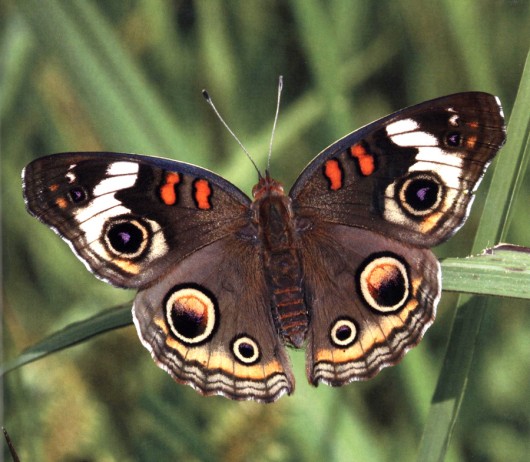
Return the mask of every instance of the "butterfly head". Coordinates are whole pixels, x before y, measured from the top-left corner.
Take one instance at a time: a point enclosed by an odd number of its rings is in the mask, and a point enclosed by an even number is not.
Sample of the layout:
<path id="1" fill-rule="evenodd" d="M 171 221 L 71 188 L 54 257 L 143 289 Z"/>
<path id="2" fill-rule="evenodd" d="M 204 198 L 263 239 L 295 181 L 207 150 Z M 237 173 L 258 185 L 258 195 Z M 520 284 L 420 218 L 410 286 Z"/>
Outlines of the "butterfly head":
<path id="1" fill-rule="evenodd" d="M 285 192 L 282 184 L 278 181 L 272 178 L 267 169 L 265 177 L 260 177 L 259 182 L 253 187 L 252 194 L 254 200 L 258 200 L 265 197 L 276 196 L 285 196 Z"/>

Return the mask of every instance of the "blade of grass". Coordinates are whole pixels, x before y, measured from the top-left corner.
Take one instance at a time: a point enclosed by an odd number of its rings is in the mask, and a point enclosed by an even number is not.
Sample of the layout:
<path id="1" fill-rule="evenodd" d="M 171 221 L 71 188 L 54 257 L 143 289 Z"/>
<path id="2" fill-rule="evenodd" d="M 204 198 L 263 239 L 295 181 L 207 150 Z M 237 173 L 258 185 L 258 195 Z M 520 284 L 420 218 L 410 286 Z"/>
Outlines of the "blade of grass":
<path id="1" fill-rule="evenodd" d="M 502 245 L 487 250 L 480 255 L 466 258 L 454 258 L 446 259 L 442 262 L 443 280 L 443 291 L 452 291 L 464 293 L 501 296 L 528 299 L 530 298 L 530 249 L 522 247 L 506 245 Z"/>
<path id="2" fill-rule="evenodd" d="M 481 299 L 464 295 L 459 297 L 458 308 L 453 324 L 446 354 L 420 444 L 418 461 L 440 461 L 444 459 L 464 394 L 481 322 L 488 304 Z M 502 162 L 497 163 L 489 192 L 473 246 L 472 252 L 477 253 L 492 242 L 502 241 L 507 231 L 510 208 L 521 182 L 519 178 L 526 170 L 530 156 L 529 141 L 530 115 L 530 54 L 528 54 L 519 89 L 508 127 L 508 141 L 501 154 Z"/>
<path id="3" fill-rule="evenodd" d="M 7 363 L 0 368 L 0 377 L 6 373 L 24 365 L 42 358 L 50 354 L 78 344 L 95 336 L 111 330 L 130 325 L 132 321 L 130 304 L 126 304 L 106 310 L 92 317 L 79 322 L 73 323 L 59 331 L 54 333 L 26 350 L 13 360 Z"/>

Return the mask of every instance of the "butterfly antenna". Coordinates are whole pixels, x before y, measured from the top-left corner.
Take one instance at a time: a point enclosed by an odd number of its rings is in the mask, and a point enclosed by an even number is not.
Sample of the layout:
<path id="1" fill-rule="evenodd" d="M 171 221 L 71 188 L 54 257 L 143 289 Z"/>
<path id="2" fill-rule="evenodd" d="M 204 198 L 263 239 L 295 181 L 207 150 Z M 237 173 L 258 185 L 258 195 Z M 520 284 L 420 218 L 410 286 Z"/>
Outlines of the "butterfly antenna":
<path id="1" fill-rule="evenodd" d="M 274 136 L 275 135 L 276 127 L 279 115 L 279 111 L 281 98 L 281 94 L 283 87 L 283 77 L 281 74 L 279 77 L 278 87 L 277 104 L 271 136 L 270 140 L 266 172 L 268 173 L 270 168 L 270 164 L 272 152 L 272 148 Z"/>
<path id="2" fill-rule="evenodd" d="M 247 150 L 242 143 L 228 125 L 222 117 L 213 102 L 206 89 L 202 89 L 202 94 L 206 101 L 214 111 L 218 118 L 238 144 L 251 162 L 257 172 L 260 179 L 263 177 L 257 166 L 255 162 Z"/>

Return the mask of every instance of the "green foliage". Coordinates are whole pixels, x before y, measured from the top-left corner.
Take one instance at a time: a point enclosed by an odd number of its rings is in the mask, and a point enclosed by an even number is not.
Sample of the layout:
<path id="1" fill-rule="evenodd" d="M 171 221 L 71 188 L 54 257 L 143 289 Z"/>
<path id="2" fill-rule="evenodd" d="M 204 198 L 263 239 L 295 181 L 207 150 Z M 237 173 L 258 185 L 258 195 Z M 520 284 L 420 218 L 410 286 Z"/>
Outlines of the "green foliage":
<path id="1" fill-rule="evenodd" d="M 392 111 L 436 96 L 467 90 L 485 90 L 498 95 L 510 120 L 507 143 L 481 186 L 468 224 L 436 253 L 445 260 L 448 289 L 457 290 L 461 258 L 503 241 L 530 247 L 528 228 L 528 145 L 530 76 L 523 72 L 530 36 L 530 6 L 528 2 L 447 0 L 430 4 L 416 0 L 370 2 L 339 0 L 239 1 L 199 1 L 125 0 L 117 2 L 62 0 L 7 1 L 0 7 L 2 131 L 1 175 L 3 268 L 3 330 L 4 362 L 56 331 L 60 332 L 32 355 L 78 342 L 98 331 L 129 322 L 127 310 L 98 315 L 104 308 L 129 303 L 135 294 L 107 286 L 91 276 L 61 240 L 24 211 L 19 172 L 32 159 L 54 151 L 109 150 L 160 155 L 198 164 L 224 175 L 247 192 L 255 181 L 253 168 L 201 98 L 201 88 L 207 88 L 223 115 L 261 167 L 265 164 L 274 111 L 278 75 L 284 75 L 285 88 L 270 170 L 289 186 L 309 160 L 338 137 Z M 298 385 L 294 395 L 271 405 L 232 402 L 220 397 L 203 398 L 188 387 L 179 386 L 154 365 L 131 327 L 111 332 L 13 371 L 4 377 L 5 425 L 22 460 L 50 461 L 91 460 L 331 460 L 407 460 L 418 456 L 423 460 L 442 460 L 450 431 L 454 431 L 445 460 L 525 460 L 528 452 L 530 409 L 530 314 L 527 301 L 488 297 L 456 307 L 455 297 L 445 292 L 437 320 L 422 343 L 399 366 L 385 370 L 373 380 L 336 389 L 306 385 L 303 352 L 291 352 Z M 91 320 L 66 331 L 59 329 L 85 319 Z M 484 277 L 493 276 L 492 268 L 484 269 Z M 518 257 L 510 267 L 524 264 Z"/>
<path id="2" fill-rule="evenodd" d="M 484 301 L 480 298 L 465 294 L 459 296 L 457 303 L 457 313 L 454 319 L 448 345 L 424 431 L 418 459 L 422 461 L 443 461 L 465 392 L 477 341 L 480 335 L 481 323 L 487 312 L 487 307 L 495 304 L 490 300 Z M 522 183 L 522 169 L 526 170 L 530 157 L 528 145 L 530 122 L 530 115 L 527 109 L 530 103 L 530 54 L 529 54 L 508 128 L 507 150 L 514 153 L 496 168 L 472 246 L 472 252 L 478 252 L 487 242 L 506 239 L 508 224 L 506 217 Z M 511 284 L 517 285 L 517 273 L 526 272 L 528 257 L 528 248 L 509 251 L 501 247 L 491 255 L 485 255 L 479 259 L 488 266 L 488 282 L 485 277 L 481 283 L 501 284 L 506 288 Z M 524 278 L 518 282 L 523 284 L 522 291 L 526 292 L 529 282 Z M 493 266 L 503 266 L 505 275 L 495 278 L 499 268 Z M 503 277 L 510 273 L 510 283 L 505 284 Z M 514 296 L 520 296 L 520 290 L 514 289 Z M 475 276 L 480 278 L 481 274 L 478 270 Z M 518 258 L 514 256 L 515 251 L 520 254 Z M 482 289 L 476 293 L 485 293 Z"/>
<path id="3" fill-rule="evenodd" d="M 464 259 L 459 258 L 445 259 L 442 264 L 443 274 L 443 287 L 445 291 L 454 291 L 464 293 L 481 294 L 530 299 L 530 250 L 526 248 L 506 245 L 488 249 L 480 255 L 468 257 Z"/>

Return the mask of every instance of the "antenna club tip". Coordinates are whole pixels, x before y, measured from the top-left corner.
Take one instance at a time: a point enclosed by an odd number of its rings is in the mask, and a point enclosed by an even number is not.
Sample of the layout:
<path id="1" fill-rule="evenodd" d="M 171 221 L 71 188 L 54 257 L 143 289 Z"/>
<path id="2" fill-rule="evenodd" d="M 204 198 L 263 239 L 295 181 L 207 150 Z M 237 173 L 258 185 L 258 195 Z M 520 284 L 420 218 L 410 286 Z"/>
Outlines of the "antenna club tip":
<path id="1" fill-rule="evenodd" d="M 203 97 L 208 101 L 212 100 L 211 99 L 209 95 L 209 94 L 206 89 L 203 89 L 202 92 L 201 91 Z"/>

